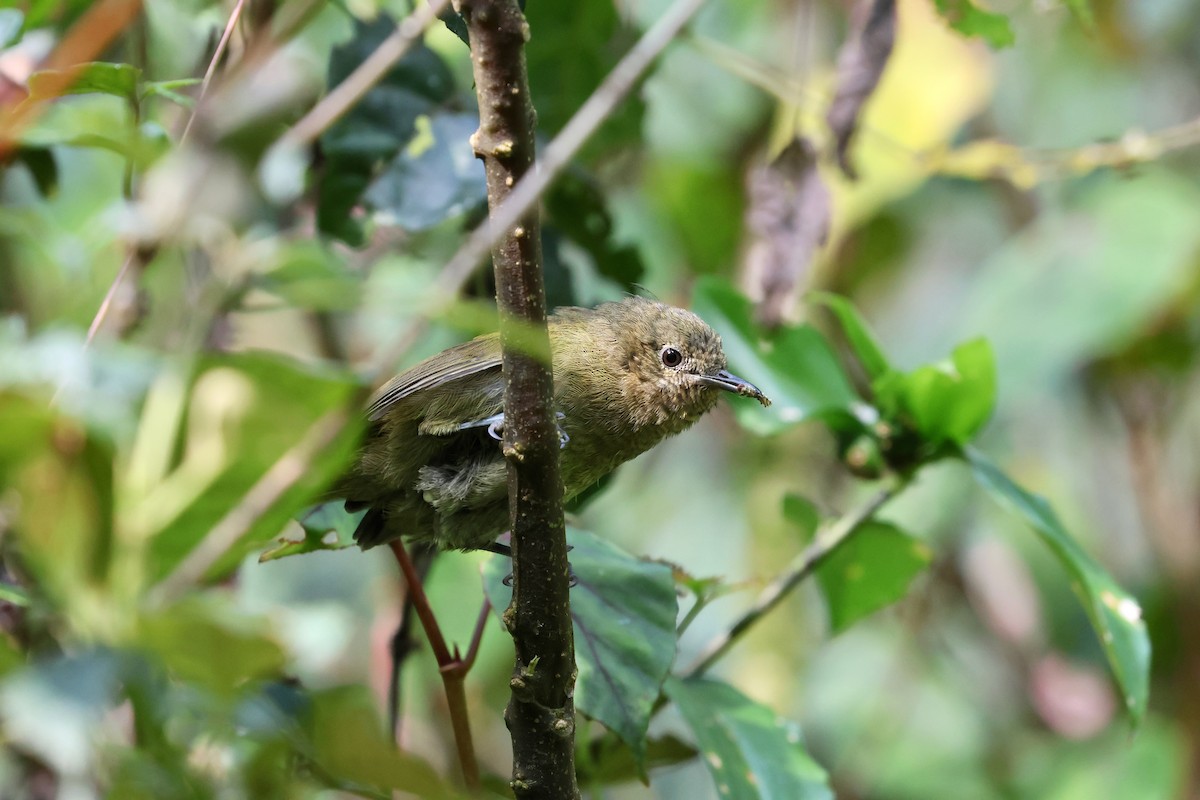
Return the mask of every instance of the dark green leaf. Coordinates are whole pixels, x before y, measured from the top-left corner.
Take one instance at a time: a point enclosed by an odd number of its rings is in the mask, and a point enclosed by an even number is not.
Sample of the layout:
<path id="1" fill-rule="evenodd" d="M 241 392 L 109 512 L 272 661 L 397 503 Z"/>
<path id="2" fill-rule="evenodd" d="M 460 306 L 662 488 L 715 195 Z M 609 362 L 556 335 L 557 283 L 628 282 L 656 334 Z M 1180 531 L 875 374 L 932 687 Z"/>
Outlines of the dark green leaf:
<path id="1" fill-rule="evenodd" d="M 1009 47 L 1016 41 L 1008 19 L 1003 15 L 983 10 L 971 0 L 933 0 L 939 12 L 952 28 L 965 36 L 978 36 L 995 48 Z"/>
<path id="2" fill-rule="evenodd" d="M 755 384 L 773 400 L 772 406 L 765 409 L 752 402 L 732 400 L 738 419 L 745 427 L 759 433 L 773 433 L 789 428 L 802 421 L 836 411 L 850 412 L 857 404 L 855 393 L 825 338 L 811 326 L 782 326 L 769 333 L 762 333 L 754 323 L 751 302 L 726 283 L 716 279 L 703 279 L 697 285 L 694 297 L 694 310 L 720 333 L 732 371 Z"/>
<path id="3" fill-rule="evenodd" d="M 584 531 L 569 530 L 568 542 L 574 546 L 569 558 L 579 583 L 570 590 L 578 673 L 575 698 L 578 711 L 608 727 L 628 745 L 639 765 L 644 761 L 646 732 L 650 715 L 675 654 L 677 603 L 672 570 L 664 564 L 637 559 Z M 497 614 L 510 604 L 511 590 L 501 582 L 509 570 L 508 559 L 495 559 L 487 566 L 485 586 Z"/>
<path id="4" fill-rule="evenodd" d="M 48 98 L 62 95 L 99 93 L 120 97 L 135 103 L 138 97 L 137 89 L 141 71 L 130 64 L 101 62 L 90 62 L 70 71 L 46 70 L 32 74 L 29 79 L 30 96 L 34 98 Z"/>
<path id="5" fill-rule="evenodd" d="M 600 187 L 593 177 L 578 169 L 569 169 L 555 183 L 545 199 L 546 208 L 553 225 L 591 256 L 599 273 L 617 283 L 626 291 L 634 291 L 645 271 L 639 252 L 633 247 L 613 242 L 613 222 Z"/>
<path id="6" fill-rule="evenodd" d="M 837 318 L 849 344 L 862 366 L 868 379 L 873 381 L 890 371 L 891 367 L 869 326 L 851 302 L 845 298 L 831 293 L 820 292 L 809 295 L 811 301 L 829 309 Z"/>
<path id="7" fill-rule="evenodd" d="M 910 373 L 889 372 L 875 382 L 872 387 L 880 410 L 886 420 L 899 419 L 911 425 L 929 443 L 936 445 L 948 442 L 964 444 L 986 423 L 995 405 L 996 383 L 994 360 L 990 346 L 985 340 L 977 339 L 958 346 L 953 352 L 950 360 L 920 367 Z"/>
<path id="8" fill-rule="evenodd" d="M 298 520 L 305 535 L 299 541 L 281 537 L 276 546 L 263 552 L 258 559 L 261 563 L 289 556 L 317 551 L 346 549 L 355 545 L 354 533 L 365 512 L 350 513 L 344 510 L 342 500 L 318 505 Z"/>
<path id="9" fill-rule="evenodd" d="M 796 526 L 803 541 L 807 542 L 812 540 L 818 528 L 820 521 L 820 513 L 814 504 L 806 498 L 793 494 L 787 494 L 783 500 L 783 513 L 788 522 Z"/>
<path id="10" fill-rule="evenodd" d="M 584 787 L 597 783 L 607 785 L 644 779 L 645 773 L 656 768 L 673 766 L 695 758 L 698 750 L 674 736 L 669 736 L 647 740 L 644 765 L 638 765 L 631 750 L 610 737 L 605 737 L 593 743 L 589 750 L 578 754 L 576 758 L 578 782 Z"/>
<path id="11" fill-rule="evenodd" d="M 145 615 L 139 622 L 136 640 L 140 647 L 153 654 L 177 677 L 223 694 L 234 692 L 248 681 L 281 676 L 286 657 L 279 645 L 269 637 L 264 627 L 220 604 L 196 596 L 156 613 Z"/>
<path id="12" fill-rule="evenodd" d="M 476 114 L 440 114 L 418 120 L 418 132 L 407 148 L 371 183 L 364 198 L 388 222 L 412 231 L 420 231 L 437 225 L 449 218 L 461 215 L 483 204 L 487 197 L 486 177 L 482 163 L 476 158 L 468 140 L 480 125 Z"/>
<path id="13" fill-rule="evenodd" d="M 843 631 L 859 619 L 898 600 L 905 594 L 912 579 L 925 568 L 933 556 L 927 546 L 889 523 L 871 520 L 861 525 L 816 568 L 816 575 L 828 605 L 831 629 L 834 634 Z"/>
<path id="14" fill-rule="evenodd" d="M 356 246 L 363 242 L 361 226 L 349 215 L 359 202 L 363 192 L 380 169 L 403 149 L 415 133 L 417 118 L 430 114 L 453 97 L 455 89 L 451 74 L 442 59 L 432 50 L 421 44 L 411 48 L 365 96 L 321 137 L 320 145 L 324 158 L 318 189 L 318 226 L 321 231 Z M 386 14 L 381 14 L 369 24 L 358 23 L 353 38 L 331 52 L 327 84 L 337 85 L 359 66 L 395 30 L 396 22 Z"/>
<path id="15" fill-rule="evenodd" d="M 806 753 L 798 725 L 782 719 L 770 709 L 749 699 L 727 684 L 706 679 L 681 680 L 671 677 L 664 686 L 667 695 L 677 706 L 694 735 L 704 761 L 712 776 L 720 797 L 736 800 L 833 800 L 824 769 Z"/>
<path id="16" fill-rule="evenodd" d="M 216 461 L 201 469 L 181 467 L 180 482 L 191 478 L 186 491 L 195 495 L 193 500 L 164 521 L 149 545 L 149 575 L 156 580 L 169 574 L 285 452 L 291 449 L 318 419 L 349 399 L 355 386 L 341 376 L 316 371 L 274 355 L 250 352 L 212 357 L 200 365 L 189 402 L 188 440 L 182 444 L 183 465 L 203 453 Z M 212 578 L 230 571 L 250 552 L 281 532 L 288 519 L 310 504 L 315 494 L 340 474 L 358 441 L 358 427 L 351 423 L 306 469 L 303 476 L 257 519 L 244 536 L 216 564 L 207 577 Z"/>
<path id="17" fill-rule="evenodd" d="M 414 756 L 399 752 L 384 732 L 385 726 L 376 711 L 378 702 L 364 686 L 347 686 L 313 693 L 309 715 L 308 733 L 313 749 L 312 757 L 323 769 L 346 784 L 348 791 L 356 784 L 381 789 L 408 792 L 422 798 L 446 798 L 456 796 L 440 780 L 428 764 Z"/>
<path id="18" fill-rule="evenodd" d="M 538 2 L 530 5 L 526 12 L 531 34 L 525 51 L 533 104 L 537 110 L 538 130 L 551 134 L 558 132 L 605 78 L 635 38 L 634 32 L 623 25 L 616 6 L 611 3 L 572 3 Z M 608 119 L 592 144 L 590 150 L 610 149 L 615 145 L 633 141 L 640 135 L 643 107 L 639 94 L 635 93 L 624 101 Z"/>
<path id="19" fill-rule="evenodd" d="M 53 153 L 49 147 L 20 147 L 16 153 L 16 161 L 24 165 L 33 178 L 38 190 L 44 197 L 50 195 L 57 189 L 59 177 L 57 166 Z"/>
<path id="20" fill-rule="evenodd" d="M 978 482 L 1002 504 L 1029 523 L 1049 547 L 1070 575 L 1072 588 L 1080 599 L 1096 632 L 1120 687 L 1126 708 L 1136 723 L 1144 716 L 1148 699 L 1151 646 L 1138 602 L 1097 565 L 1068 532 L 1045 499 L 1022 488 L 979 452 L 968 450 L 965 455 Z"/>

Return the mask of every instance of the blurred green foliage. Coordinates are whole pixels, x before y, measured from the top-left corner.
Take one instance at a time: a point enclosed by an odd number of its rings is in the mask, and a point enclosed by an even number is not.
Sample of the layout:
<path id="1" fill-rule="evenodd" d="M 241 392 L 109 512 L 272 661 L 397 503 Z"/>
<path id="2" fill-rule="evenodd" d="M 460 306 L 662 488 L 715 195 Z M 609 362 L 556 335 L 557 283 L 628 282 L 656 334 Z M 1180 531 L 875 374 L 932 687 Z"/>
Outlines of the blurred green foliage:
<path id="1" fill-rule="evenodd" d="M 710 3 L 542 201 L 549 300 L 590 305 L 635 290 L 692 307 L 720 331 L 732 366 L 774 399 L 769 410 L 739 400 L 624 469 L 580 510 L 572 535 L 580 778 L 585 791 L 601 797 L 1188 798 L 1200 787 L 1200 651 L 1190 627 L 1200 610 L 1200 405 L 1200 226 L 1195 225 L 1199 98 L 1180 77 L 1196 73 L 1200 11 L 1184 1 L 1004 5 L 902 0 L 891 59 L 863 110 L 853 148 L 857 182 L 837 172 L 824 122 L 836 52 L 853 26 L 843 3 Z M 73 26 L 92 3 L 35 0 L 0 12 L 0 797 L 456 797 L 457 773 L 436 668 L 420 649 L 404 674 L 403 750 L 394 748 L 380 718 L 397 585 L 387 554 L 351 548 L 355 519 L 320 496 L 353 451 L 366 373 L 425 309 L 440 267 L 484 213 L 483 175 L 467 142 L 476 118 L 468 48 L 441 24 L 293 162 L 264 163 L 265 149 L 376 49 L 409 4 L 382 0 L 329 4 L 248 3 L 208 86 L 200 85 L 233 3 L 156 0 L 109 44 Z M 832 200 L 830 236 L 812 263 L 797 264 L 787 321 L 767 330 L 758 320 L 765 279 L 743 264 L 756 207 L 746 176 L 796 135 L 815 142 Z M 542 138 L 556 134 L 666 3 L 529 3 L 528 65 Z M 512 646 L 493 622 L 468 681 L 469 708 L 489 791 L 504 795 L 509 753 L 503 719 Z M 447 636 L 465 642 L 485 597 L 503 611 L 507 565 L 487 556 L 441 558 L 426 587 Z M 476 332 L 490 316 L 488 269 L 467 282 L 464 303 L 429 324 L 404 364 Z M 701 677 L 688 668 L 769 589 L 801 566 L 814 572 Z M 89 43 L 79 68 L 46 57 L 71 41 Z M 881 489 L 893 498 L 856 526 L 844 526 Z M 84 334 L 102 304 L 107 310 L 94 338 Z"/>

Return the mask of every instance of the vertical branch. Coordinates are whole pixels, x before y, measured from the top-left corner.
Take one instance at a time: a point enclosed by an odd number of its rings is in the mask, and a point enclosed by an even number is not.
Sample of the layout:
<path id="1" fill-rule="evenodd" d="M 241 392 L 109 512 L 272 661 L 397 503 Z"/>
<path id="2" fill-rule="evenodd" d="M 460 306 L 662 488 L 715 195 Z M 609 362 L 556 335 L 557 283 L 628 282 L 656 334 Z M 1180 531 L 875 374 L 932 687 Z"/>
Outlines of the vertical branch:
<path id="1" fill-rule="evenodd" d="M 503 351 L 505 425 L 503 447 L 507 459 L 513 558 L 513 602 L 504 617 L 515 642 L 516 660 L 511 681 L 512 695 L 505 716 L 512 737 L 514 756 L 512 786 L 516 797 L 567 800 L 580 796 L 575 782 L 573 689 L 575 678 L 572 625 L 569 610 L 567 555 L 558 456 L 559 442 L 552 416 L 552 390 L 538 217 L 533 209 L 499 234 L 492 248 Z M 468 27 L 481 124 L 471 142 L 486 169 L 489 207 L 493 214 L 533 164 L 535 114 L 529 95 L 524 46 L 530 30 L 515 0 L 459 0 L 457 6 Z"/>

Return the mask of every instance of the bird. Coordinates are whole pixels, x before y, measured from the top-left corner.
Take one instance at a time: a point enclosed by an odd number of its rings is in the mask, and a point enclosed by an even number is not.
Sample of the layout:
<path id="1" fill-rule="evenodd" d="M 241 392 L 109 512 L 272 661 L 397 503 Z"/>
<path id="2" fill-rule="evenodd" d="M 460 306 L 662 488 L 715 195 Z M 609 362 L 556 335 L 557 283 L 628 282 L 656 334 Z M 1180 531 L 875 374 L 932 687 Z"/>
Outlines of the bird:
<path id="1" fill-rule="evenodd" d="M 493 332 L 451 347 L 402 372 L 378 390 L 367 408 L 368 428 L 358 454 L 332 491 L 351 512 L 367 510 L 356 530 L 355 540 L 363 550 L 398 538 L 429 550 L 505 550 L 495 541 L 509 526 L 506 461 L 499 442 L 504 424 L 502 358 L 499 336 Z M 569 504 L 623 463 L 690 427 L 727 393 L 750 397 L 767 406 L 771 401 L 757 387 L 729 372 L 720 336 L 695 313 L 638 295 L 590 308 L 561 307 L 547 318 L 553 377 L 553 399 L 562 448 L 559 460 L 565 500 Z"/>

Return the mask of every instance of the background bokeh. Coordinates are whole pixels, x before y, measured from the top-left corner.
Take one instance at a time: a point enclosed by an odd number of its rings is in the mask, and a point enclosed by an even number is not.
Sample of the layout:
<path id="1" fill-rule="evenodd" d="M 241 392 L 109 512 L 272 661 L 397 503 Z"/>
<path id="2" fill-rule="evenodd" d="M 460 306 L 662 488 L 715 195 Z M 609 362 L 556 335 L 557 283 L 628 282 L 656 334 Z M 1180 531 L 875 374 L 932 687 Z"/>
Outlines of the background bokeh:
<path id="1" fill-rule="evenodd" d="M 926 543 L 933 558 L 900 601 L 832 636 L 820 586 L 806 583 L 719 664 L 715 673 L 800 727 L 839 798 L 1200 798 L 1200 148 L 1200 6 L 1187 0 L 1097 0 L 1085 19 L 1060 2 L 994 3 L 1015 35 L 1002 49 L 952 30 L 931 0 L 900 0 L 894 52 L 863 114 L 853 150 L 857 181 L 823 156 L 819 171 L 830 191 L 828 240 L 798 272 L 785 318 L 830 324 L 803 296 L 818 288 L 850 297 L 901 369 L 941 359 L 959 342 L 984 335 L 996 354 L 998 405 L 978 444 L 1025 486 L 1047 497 L 1079 542 L 1141 601 L 1154 649 L 1149 713 L 1134 731 L 1094 634 L 1061 566 L 1017 518 L 1000 512 L 955 462 L 931 465 L 881 515 Z M 21 135 L 21 156 L 0 167 L 0 378 L 7 398 L 2 450 L 16 453 L 50 398 L 69 422 L 53 421 L 50 453 L 88 453 L 86 429 L 111 442 L 118 492 L 117 560 L 106 580 L 84 580 L 99 551 L 88 487 L 49 454 L 0 471 L 0 523 L 12 593 L 0 693 L 2 797 L 257 796 L 232 731 L 257 731 L 245 707 L 172 696 L 168 741 L 194 776 L 180 779 L 120 753 L 137 731 L 127 707 L 107 704 L 106 676 L 132 637 L 221 696 L 223 681 L 202 665 L 262 633 L 273 643 L 261 656 L 313 691 L 365 684 L 381 705 L 400 588 L 390 553 L 349 549 L 258 562 L 255 541 L 226 555 L 239 568 L 193 598 L 194 640 L 136 610 L 154 563 L 219 521 L 231 457 L 261 473 L 348 392 L 352 380 L 431 300 L 428 287 L 481 213 L 482 172 L 464 141 L 475 125 L 468 49 L 443 25 L 430 29 L 427 56 L 377 106 L 330 129 L 303 164 L 271 157 L 266 147 L 375 45 L 407 3 L 354 0 L 324 4 L 250 3 L 186 136 L 195 83 L 143 93 L 135 106 L 108 92 L 53 101 Z M 824 123 L 838 51 L 850 28 L 851 4 L 822 0 L 713 2 L 588 146 L 567 178 L 576 191 L 547 202 L 546 257 L 551 302 L 589 304 L 639 291 L 686 306 L 699 277 L 723 278 L 755 299 L 763 290 L 745 255 L 753 248 L 748 178 L 797 133 L 828 151 Z M 634 554 L 668 561 L 728 587 L 680 639 L 678 663 L 687 664 L 807 542 L 783 512 L 783 497 L 801 495 L 828 517 L 853 509 L 873 488 L 846 470 L 833 435 L 813 422 L 763 437 L 739 424 L 725 403 L 691 430 L 627 465 L 577 516 L 578 524 Z M 667 2 L 528 2 L 530 75 L 542 136 L 553 135 Z M 234 4 L 197 0 L 147 0 L 141 13 L 94 59 L 138 65 L 143 83 L 202 77 Z M 0 9 L 0 75 L 17 88 L 93 4 L 74 1 Z M 511 752 L 503 720 L 512 644 L 493 621 L 467 685 L 484 770 L 506 776 Z M 404 673 L 404 747 L 446 776 L 456 770 L 436 665 L 423 648 Z M 439 558 L 428 589 L 447 636 L 465 646 L 482 602 L 481 555 Z M 716 797 L 706 766 L 695 759 L 593 794 L 610 798 Z M 404 357 L 408 364 L 476 331 L 469 313 L 453 325 L 438 319 Z M 290 367 L 199 369 L 247 351 L 284 354 Z M 118 270 L 134 263 L 95 342 L 83 337 Z M 272 775 L 261 783 L 290 796 L 337 796 L 331 788 Z M 44 520 L 46 548 L 22 555 L 14 530 Z M 596 237 L 577 230 L 593 203 L 612 225 Z M 685 733 L 680 717 L 668 709 L 651 731 Z M 331 457 L 306 487 L 310 494 L 342 463 Z M 214 510 L 180 513 L 194 498 L 211 496 Z M 486 275 L 466 287 L 475 299 L 490 292 Z"/>

